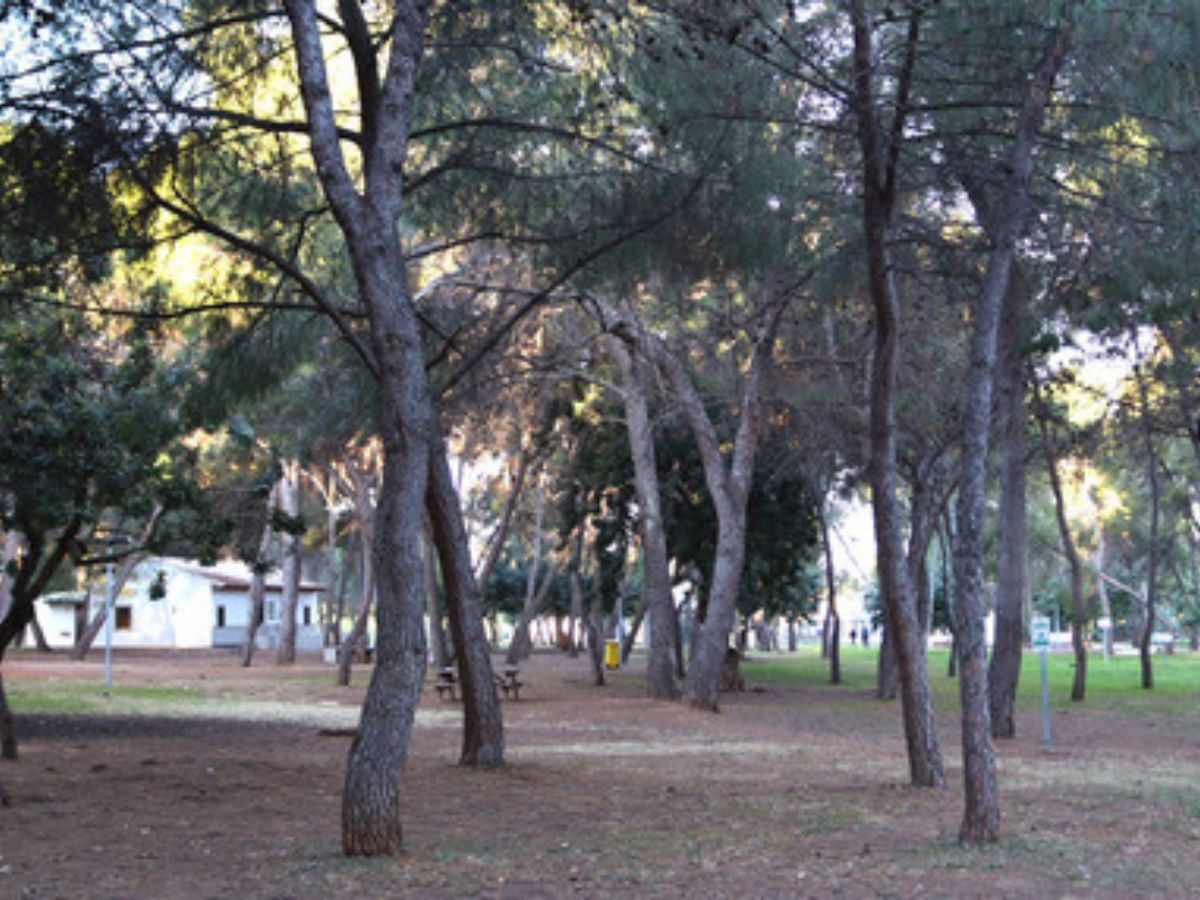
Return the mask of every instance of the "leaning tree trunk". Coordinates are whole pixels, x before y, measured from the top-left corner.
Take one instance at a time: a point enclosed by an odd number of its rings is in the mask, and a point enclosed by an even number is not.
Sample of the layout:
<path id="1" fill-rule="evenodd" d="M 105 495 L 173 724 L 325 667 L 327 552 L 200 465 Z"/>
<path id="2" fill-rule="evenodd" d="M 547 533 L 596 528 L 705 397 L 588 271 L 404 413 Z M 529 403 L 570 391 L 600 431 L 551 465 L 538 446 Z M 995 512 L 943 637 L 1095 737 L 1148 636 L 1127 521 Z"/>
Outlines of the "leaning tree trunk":
<path id="1" fill-rule="evenodd" d="M 80 635 L 72 652 L 72 658 L 77 661 L 82 661 L 86 656 L 103 626 L 107 616 L 107 603 L 104 603 Z M 114 577 L 111 591 L 113 598 L 118 597 L 136 568 L 149 556 L 144 550 L 131 553 L 124 558 Z M 161 505 L 156 504 L 145 524 L 140 540 L 140 546 L 145 547 L 152 540 L 156 532 L 164 511 Z"/>
<path id="2" fill-rule="evenodd" d="M 1001 419 L 1002 461 L 994 641 L 988 670 L 989 706 L 993 738 L 1010 739 L 1015 737 L 1014 707 L 1019 683 L 1024 631 L 1023 617 L 1027 584 L 1027 468 L 1028 444 L 1022 350 L 1023 318 L 1028 292 L 1020 267 L 1014 262 L 1000 323 L 996 384 L 998 413 Z"/>
<path id="3" fill-rule="evenodd" d="M 896 200 L 898 144 L 886 151 L 874 91 L 876 61 L 869 18 L 863 0 L 852 0 L 849 9 L 853 33 L 854 87 L 852 99 L 863 172 L 863 200 L 862 213 L 868 275 L 868 290 L 874 312 L 874 340 L 871 364 L 869 430 L 869 478 L 872 490 L 878 578 L 890 636 L 899 662 L 903 721 L 911 780 L 917 786 L 943 786 L 946 779 L 936 730 L 926 659 L 914 598 L 906 573 L 896 466 L 896 403 L 900 299 L 888 248 Z M 900 141 L 915 62 L 922 6 L 911 10 L 905 65 L 898 85 L 893 140 Z"/>
<path id="4" fill-rule="evenodd" d="M 346 687 L 350 685 L 352 668 L 355 657 L 366 646 L 370 617 L 374 604 L 376 593 L 373 558 L 374 558 L 374 512 L 372 512 L 372 523 L 370 527 L 362 527 L 360 522 L 361 572 L 361 588 L 359 606 L 352 626 L 338 650 L 338 670 L 336 680 L 338 686 Z"/>
<path id="5" fill-rule="evenodd" d="M 1065 500 L 1058 470 L 1058 459 L 1052 445 L 1045 409 L 1038 409 L 1042 434 L 1044 454 L 1055 503 L 1056 519 L 1064 554 L 1068 562 L 1070 587 L 1072 600 L 1071 621 L 1072 643 L 1076 663 L 1071 695 L 1071 701 L 1080 702 L 1085 699 L 1086 689 L 1087 652 L 1083 637 L 1083 629 L 1086 613 L 1083 583 L 1083 566 L 1066 515 Z"/>
<path id="6" fill-rule="evenodd" d="M 276 664 L 283 665 L 294 663 L 296 658 L 297 612 L 301 574 L 301 536 L 295 532 L 299 520 L 301 496 L 299 461 L 292 460 L 285 464 L 281 485 L 281 511 L 288 519 L 288 529 L 284 535 L 284 551 L 282 567 L 282 598 L 280 606 L 280 626 L 279 641 L 276 654 Z"/>
<path id="7" fill-rule="evenodd" d="M 40 596 L 75 544 L 83 524 L 81 516 L 76 515 L 59 534 L 50 551 L 46 552 L 45 536 L 31 529 L 25 536 L 25 548 L 18 561 L 9 562 L 11 581 L 8 586 L 7 607 L 0 618 L 0 666 L 9 647 L 35 617 L 35 599 Z M 0 676 L 0 758 L 17 759 L 17 744 L 14 722 Z"/>
<path id="8" fill-rule="evenodd" d="M 512 666 L 529 657 L 532 651 L 532 639 L 530 631 L 532 625 L 548 604 L 553 584 L 558 575 L 559 567 L 555 564 L 548 568 L 540 585 L 530 601 L 526 605 L 515 629 L 505 660 L 508 665 Z"/>
<path id="9" fill-rule="evenodd" d="M 437 434 L 433 440 L 427 509 L 441 566 L 456 667 L 463 698 L 463 734 L 460 765 L 494 767 L 504 764 L 504 730 L 500 703 L 497 695 L 486 632 L 484 628 L 481 594 L 472 569 L 468 539 L 458 495 L 453 484 L 443 439 Z"/>
<path id="10" fill-rule="evenodd" d="M 770 366 L 774 343 L 790 289 L 777 273 L 769 276 L 763 288 L 763 319 L 756 334 L 749 371 L 745 379 L 731 461 L 727 464 L 719 437 L 693 381 L 684 366 L 660 338 L 647 332 L 635 318 L 604 309 L 609 331 L 656 365 L 671 383 L 699 449 L 707 488 L 717 513 L 717 539 L 713 569 L 708 585 L 708 605 L 685 680 L 684 692 L 691 706 L 716 712 L 729 637 L 734 624 L 746 548 L 746 515 L 761 427 L 764 385 Z"/>
<path id="11" fill-rule="evenodd" d="M 544 600 L 543 591 L 539 589 L 537 580 L 540 569 L 543 535 L 545 493 L 543 486 L 539 483 L 536 496 L 533 544 L 529 569 L 526 580 L 526 593 L 518 626 L 514 631 L 506 661 L 511 666 L 528 657 L 532 649 L 532 637 L 530 633 L 530 625 L 540 613 L 542 604 Z M 552 578 L 548 577 L 542 584 L 542 588 L 548 591 Z"/>
<path id="12" fill-rule="evenodd" d="M 613 338 L 609 344 L 622 372 L 623 396 L 629 442 L 633 461 L 643 548 L 643 606 L 649 613 L 650 641 L 647 675 L 648 691 L 652 698 L 674 700 L 680 694 L 674 676 L 673 651 L 677 621 L 672 594 L 653 433 L 644 377 L 639 364 L 620 340 Z"/>

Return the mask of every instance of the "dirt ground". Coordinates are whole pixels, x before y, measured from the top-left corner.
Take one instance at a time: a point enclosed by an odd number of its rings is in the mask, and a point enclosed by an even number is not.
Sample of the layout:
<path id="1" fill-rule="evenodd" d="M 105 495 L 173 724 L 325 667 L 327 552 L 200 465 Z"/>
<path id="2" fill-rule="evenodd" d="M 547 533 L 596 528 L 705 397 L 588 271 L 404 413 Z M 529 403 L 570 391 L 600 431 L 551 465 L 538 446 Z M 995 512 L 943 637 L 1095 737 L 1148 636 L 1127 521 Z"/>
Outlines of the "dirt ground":
<path id="1" fill-rule="evenodd" d="M 0 898 L 59 898 L 562 897 L 1179 897 L 1200 895 L 1200 729 L 1191 706 L 1056 710 L 1054 750 L 1042 749 L 1039 711 L 1022 710 L 1019 739 L 999 746 L 1004 837 L 996 847 L 964 851 L 955 842 L 961 809 L 957 724 L 950 706 L 939 715 L 951 786 L 945 791 L 908 789 L 897 705 L 877 702 L 865 687 L 807 686 L 757 679 L 754 661 L 745 668 L 752 691 L 729 697 L 718 717 L 646 700 L 636 664 L 599 691 L 589 685 L 586 661 L 540 652 L 522 667 L 522 699 L 504 704 L 509 763 L 502 771 L 480 772 L 455 766 L 461 713 L 427 687 L 405 781 L 407 855 L 395 860 L 345 860 L 339 853 L 339 795 L 348 738 L 320 735 L 321 728 L 353 725 L 363 688 L 337 689 L 330 669 L 314 661 L 281 670 L 266 661 L 246 672 L 227 654 L 122 655 L 111 697 L 100 694 L 101 665 L 19 653 L 5 661 L 4 681 L 17 709 L 22 759 L 0 766 L 14 805 L 0 811 Z"/>

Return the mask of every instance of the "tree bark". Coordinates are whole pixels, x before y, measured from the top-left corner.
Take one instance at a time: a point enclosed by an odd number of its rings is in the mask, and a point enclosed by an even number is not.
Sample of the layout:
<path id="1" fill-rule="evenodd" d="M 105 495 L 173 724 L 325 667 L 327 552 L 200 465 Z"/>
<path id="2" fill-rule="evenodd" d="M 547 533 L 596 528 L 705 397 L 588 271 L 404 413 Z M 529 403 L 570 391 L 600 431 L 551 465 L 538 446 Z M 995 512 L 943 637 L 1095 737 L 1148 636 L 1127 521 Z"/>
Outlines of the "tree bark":
<path id="1" fill-rule="evenodd" d="M 505 660 L 508 665 L 516 665 L 531 655 L 532 649 L 531 626 L 547 605 L 553 583 L 558 574 L 559 565 L 550 566 L 536 592 L 523 610 L 521 617 L 515 629 Z"/>
<path id="2" fill-rule="evenodd" d="M 634 317 L 608 309 L 600 309 L 609 331 L 658 367 L 670 383 L 681 406 L 700 452 L 707 487 L 717 513 L 717 541 L 712 572 L 708 580 L 707 608 L 694 648 L 683 691 L 692 707 L 717 712 L 718 696 L 730 633 L 733 628 L 745 554 L 746 513 L 760 434 L 764 385 L 771 362 L 774 341 L 790 287 L 783 285 L 778 274 L 773 274 L 764 287 L 763 318 L 755 336 L 753 355 L 743 389 L 731 461 L 727 464 L 715 428 L 688 372 L 661 339 L 648 333 Z"/>
<path id="3" fill-rule="evenodd" d="M 378 639 L 376 662 L 356 738 L 350 750 L 343 795 L 342 844 L 346 855 L 396 854 L 402 850 L 400 784 L 426 667 L 424 575 L 420 539 L 436 422 L 425 366 L 424 349 L 397 227 L 403 210 L 403 178 L 416 72 L 423 50 L 427 4 L 401 0 L 389 21 L 390 41 L 379 41 L 370 34 L 357 0 L 340 0 L 338 8 L 358 79 L 359 106 L 362 122 L 362 173 L 356 182 L 344 159 L 327 73 L 318 12 L 314 0 L 288 0 L 286 7 L 295 46 L 299 79 L 318 178 L 346 243 L 357 289 L 367 312 L 370 337 L 368 364 L 380 390 L 380 428 L 384 449 L 384 476 L 379 496 L 375 548 Z M 386 44 L 389 55 L 380 80 L 376 48 Z"/>
<path id="4" fill-rule="evenodd" d="M 544 581 L 540 590 L 537 579 L 540 569 L 542 547 L 545 497 L 543 486 L 539 483 L 536 497 L 534 527 L 532 543 L 533 547 L 526 579 L 526 592 L 520 620 L 514 634 L 505 661 L 510 665 L 514 665 L 529 656 L 532 648 L 532 639 L 530 633 L 530 624 L 540 612 L 546 596 L 550 583 L 550 578 Z"/>
<path id="5" fill-rule="evenodd" d="M 276 665 L 294 664 L 296 656 L 297 611 L 301 578 L 301 536 L 289 530 L 283 535 L 284 547 L 282 566 L 282 588 L 280 610 L 280 630 L 276 658 Z M 280 500 L 281 512 L 289 518 L 289 528 L 293 526 L 300 513 L 301 490 L 299 461 L 293 460 L 286 462 L 280 484 Z"/>
<path id="6" fill-rule="evenodd" d="M 241 666 L 250 668 L 256 645 L 257 633 L 264 615 L 265 574 L 271 567 L 269 556 L 273 533 L 272 523 L 275 505 L 278 497 L 278 482 L 268 492 L 267 503 L 267 515 L 260 538 L 257 555 L 254 562 L 250 590 L 250 607 L 249 618 L 241 650 Z"/>
<path id="7" fill-rule="evenodd" d="M 835 571 L 830 531 L 824 503 L 822 503 L 818 513 L 818 517 L 824 553 L 825 573 L 827 596 L 827 611 L 823 636 L 828 657 L 830 683 L 841 684 L 840 643 L 840 618 L 838 614 L 837 604 Z"/>
<path id="8" fill-rule="evenodd" d="M 1152 641 L 1155 625 L 1160 555 L 1161 485 L 1157 450 L 1155 446 L 1148 388 L 1142 367 L 1139 361 L 1135 366 L 1134 371 L 1139 401 L 1143 440 L 1151 498 L 1150 543 L 1147 564 L 1145 616 L 1145 625 L 1139 646 L 1142 688 L 1149 690 L 1154 686 L 1152 654 Z M 1134 354 L 1138 353 L 1135 336 Z"/>
<path id="9" fill-rule="evenodd" d="M 374 521 L 375 511 L 370 510 L 371 522 L 368 527 L 360 520 L 361 571 L 361 591 L 359 605 L 352 627 L 338 651 L 338 670 L 336 684 L 343 687 L 349 686 L 354 659 L 359 650 L 365 647 L 371 613 L 374 606 L 376 591 L 373 560 L 374 552 Z"/>
<path id="10" fill-rule="evenodd" d="M 896 466 L 896 423 L 895 418 L 900 300 L 887 246 L 895 206 L 898 159 L 917 49 L 922 7 L 912 6 L 903 71 L 898 81 L 894 116 L 887 150 L 877 117 L 874 89 L 875 60 L 869 20 L 863 0 L 851 0 L 850 9 L 854 49 L 854 79 L 853 104 L 863 172 L 863 224 L 867 252 L 868 288 L 874 314 L 874 343 L 871 364 L 869 477 L 872 493 L 879 583 L 889 631 L 899 665 L 902 711 L 911 782 L 917 786 L 944 786 L 944 768 L 936 730 L 926 659 L 913 593 L 905 566 Z"/>
<path id="11" fill-rule="evenodd" d="M 107 616 L 107 603 L 103 603 L 77 639 L 71 654 L 73 660 L 82 661 L 86 656 L 103 626 Z M 113 598 L 118 597 L 139 564 L 149 557 L 147 552 L 139 550 L 130 553 L 123 559 L 115 574 L 112 587 Z M 153 538 L 164 511 L 162 505 L 156 505 L 144 526 L 139 545 L 145 548 Z"/>
<path id="12" fill-rule="evenodd" d="M 999 805 L 988 700 L 987 653 L 984 623 L 986 608 L 983 579 L 984 523 L 993 385 L 998 326 L 1018 240 L 1024 230 L 1037 136 L 1071 40 L 1068 23 L 1061 23 L 1051 32 L 1051 38 L 1028 83 L 1016 129 L 1016 137 L 1007 162 L 1001 196 L 988 230 L 992 245 L 980 297 L 975 306 L 969 370 L 964 397 L 963 450 L 957 516 L 958 541 L 955 550 L 957 598 L 955 610 L 958 631 L 965 801 L 964 817 L 959 836 L 964 844 L 990 843 L 998 839 Z"/>
<path id="13" fill-rule="evenodd" d="M 1094 560 L 1097 578 L 1097 592 L 1100 604 L 1101 615 L 1109 620 L 1110 628 L 1104 629 L 1103 648 L 1105 659 L 1111 658 L 1113 651 L 1112 607 L 1108 593 L 1108 586 L 1104 577 L 1104 569 L 1106 550 L 1105 530 L 1103 521 L 1098 522 L 1097 533 L 1097 546 Z"/>
<path id="14" fill-rule="evenodd" d="M 485 590 L 502 552 L 508 534 L 515 509 L 522 494 L 533 453 L 523 445 L 518 454 L 517 467 L 502 511 L 501 518 L 489 542 L 487 554 L 475 580 L 481 595 Z"/>
<path id="15" fill-rule="evenodd" d="M 447 666 L 449 659 L 446 648 L 445 633 L 443 626 L 441 605 L 439 601 L 438 575 L 431 524 L 424 531 L 423 553 L 425 565 L 427 604 L 426 614 L 429 624 L 429 641 L 431 646 L 432 666 L 436 671 Z"/>
<path id="16" fill-rule="evenodd" d="M 1024 313 L 1029 292 L 1020 267 L 1014 262 L 1001 318 L 997 366 L 997 411 L 1001 419 L 1002 460 L 994 642 L 988 670 L 989 706 L 993 738 L 1012 739 L 1016 734 L 1014 707 L 1019 681 L 1024 634 L 1023 616 L 1027 589 L 1028 530 L 1026 505 L 1028 442 L 1022 345 Z"/>
<path id="17" fill-rule="evenodd" d="M 0 675 L 0 758 L 15 761 L 18 757 L 18 748 L 14 721 L 4 688 L 2 675 Z"/>
<path id="18" fill-rule="evenodd" d="M 648 611 L 650 623 L 650 640 L 647 681 L 649 695 L 657 699 L 674 700 L 680 693 L 674 677 L 673 649 L 675 642 L 674 629 L 678 627 L 672 594 L 653 433 L 644 375 L 635 359 L 620 340 L 614 338 L 608 342 L 622 373 L 624 405 L 628 435 L 634 467 L 643 553 L 643 608 Z"/>
<path id="19" fill-rule="evenodd" d="M 1086 689 L 1087 651 L 1083 636 L 1083 630 L 1086 613 L 1083 585 L 1083 566 L 1066 516 L 1065 499 L 1058 470 L 1059 461 L 1052 443 L 1047 411 L 1042 408 L 1037 386 L 1035 384 L 1035 395 L 1039 401 L 1039 421 L 1042 433 L 1043 449 L 1055 503 L 1056 520 L 1064 553 L 1068 563 L 1072 602 L 1071 619 L 1072 643 L 1076 663 L 1071 695 L 1071 701 L 1080 702 L 1085 699 Z"/>
<path id="20" fill-rule="evenodd" d="M 505 741 L 501 705 L 497 695 L 486 632 L 484 628 L 481 594 L 472 569 L 469 544 L 458 495 L 452 479 L 444 442 L 440 435 L 433 441 L 427 507 L 443 576 L 448 617 L 455 650 L 454 658 L 463 697 L 463 733 L 460 765 L 496 768 L 504 763 Z"/>

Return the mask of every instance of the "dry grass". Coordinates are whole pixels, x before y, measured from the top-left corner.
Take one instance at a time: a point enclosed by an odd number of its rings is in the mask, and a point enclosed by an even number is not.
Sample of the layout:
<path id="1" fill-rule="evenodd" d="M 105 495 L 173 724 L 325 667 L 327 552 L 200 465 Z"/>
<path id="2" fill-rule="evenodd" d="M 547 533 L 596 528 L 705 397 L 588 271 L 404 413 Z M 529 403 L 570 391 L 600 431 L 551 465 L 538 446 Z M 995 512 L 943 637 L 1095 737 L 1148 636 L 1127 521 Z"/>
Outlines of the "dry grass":
<path id="1" fill-rule="evenodd" d="M 98 689 L 99 669 L 21 655 L 6 663 L 6 681 L 26 737 L 22 762 L 2 770 L 17 806 L 0 814 L 0 896 L 175 897 L 460 897 L 659 896 L 752 897 L 1193 896 L 1200 881 L 1200 740 L 1186 674 L 1200 669 L 1181 657 L 1162 695 L 1095 691 L 1084 707 L 1056 704 L 1054 750 L 1042 750 L 1037 703 L 1023 699 L 1017 740 L 999 746 L 1004 835 L 994 848 L 962 849 L 955 840 L 962 802 L 951 685 L 935 675 L 951 787 L 942 792 L 907 788 L 898 708 L 870 696 L 870 658 L 862 651 L 847 658 L 848 685 L 830 688 L 814 658 L 749 662 L 749 682 L 766 690 L 729 697 L 719 717 L 645 700 L 637 668 L 617 673 L 605 690 L 589 687 L 585 660 L 539 654 L 524 667 L 522 701 L 505 705 L 510 765 L 495 773 L 458 768 L 459 708 L 429 696 L 420 714 L 406 784 L 407 855 L 399 860 L 345 860 L 338 854 L 338 801 L 346 740 L 320 737 L 316 728 L 353 722 L 362 688 L 335 689 L 330 671 L 312 662 L 281 671 L 268 664 L 246 673 L 224 656 L 128 659 L 117 670 L 119 688 L 106 698 Z"/>

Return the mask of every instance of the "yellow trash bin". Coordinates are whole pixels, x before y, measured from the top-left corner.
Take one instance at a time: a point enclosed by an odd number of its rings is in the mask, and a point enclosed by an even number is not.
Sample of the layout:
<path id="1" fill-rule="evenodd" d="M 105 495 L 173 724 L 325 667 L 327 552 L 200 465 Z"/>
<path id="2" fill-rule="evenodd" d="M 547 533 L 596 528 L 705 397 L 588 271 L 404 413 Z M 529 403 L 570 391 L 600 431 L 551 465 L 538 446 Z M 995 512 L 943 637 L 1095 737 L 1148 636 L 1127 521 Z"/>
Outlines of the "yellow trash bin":
<path id="1" fill-rule="evenodd" d="M 614 669 L 619 668 L 620 662 L 621 647 L 619 641 L 614 639 L 606 640 L 605 649 L 605 663 L 607 668 Z"/>

